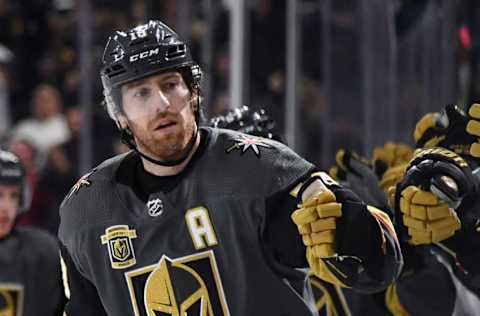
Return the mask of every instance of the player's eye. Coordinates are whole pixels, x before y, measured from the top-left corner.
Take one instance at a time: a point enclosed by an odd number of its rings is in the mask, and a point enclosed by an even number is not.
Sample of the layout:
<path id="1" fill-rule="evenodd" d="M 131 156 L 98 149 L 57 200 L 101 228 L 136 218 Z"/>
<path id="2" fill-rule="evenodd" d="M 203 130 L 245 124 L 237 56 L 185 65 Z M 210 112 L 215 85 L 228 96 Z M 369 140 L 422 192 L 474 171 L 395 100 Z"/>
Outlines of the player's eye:
<path id="1" fill-rule="evenodd" d="M 177 80 L 171 80 L 162 84 L 162 90 L 165 91 L 171 91 L 175 89 L 179 84 L 179 81 Z"/>
<path id="2" fill-rule="evenodd" d="M 143 99 L 147 99 L 151 94 L 151 89 L 144 87 L 140 87 L 134 91 L 133 96 L 135 98 Z"/>
<path id="3" fill-rule="evenodd" d="M 10 193 L 10 198 L 11 200 L 15 200 L 15 201 L 19 199 L 20 197 L 20 195 L 18 191 L 13 191 L 15 192 Z"/>

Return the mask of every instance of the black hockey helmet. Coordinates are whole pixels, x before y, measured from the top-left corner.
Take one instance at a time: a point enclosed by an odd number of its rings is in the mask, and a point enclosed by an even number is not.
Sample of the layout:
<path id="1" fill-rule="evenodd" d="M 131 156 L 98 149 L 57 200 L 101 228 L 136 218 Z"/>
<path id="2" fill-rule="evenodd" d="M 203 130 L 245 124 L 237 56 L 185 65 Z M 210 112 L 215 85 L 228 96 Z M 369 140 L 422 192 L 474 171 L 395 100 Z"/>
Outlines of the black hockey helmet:
<path id="1" fill-rule="evenodd" d="M 209 124 L 211 127 L 228 129 L 242 132 L 248 134 L 276 140 L 282 142 L 280 135 L 276 132 L 275 125 L 275 121 L 269 117 L 265 110 L 261 109 L 257 111 L 253 111 L 246 105 L 232 109 L 224 115 L 218 116 L 211 119 Z"/>
<path id="2" fill-rule="evenodd" d="M 26 177 L 25 170 L 19 158 L 13 153 L 8 151 L 0 150 L 0 184 L 7 185 L 12 185 L 19 186 L 20 190 L 20 199 L 19 212 L 28 210 L 30 200 L 28 190 L 26 184 Z"/>
<path id="3" fill-rule="evenodd" d="M 179 37 L 172 29 L 160 21 L 152 20 L 145 24 L 140 25 L 127 31 L 116 31 L 109 38 L 103 54 L 103 67 L 100 72 L 109 116 L 116 121 L 121 109 L 120 87 L 124 84 L 158 73 L 170 70 L 179 70 L 190 90 L 199 88 L 201 77 L 201 68 L 193 61 L 189 47 Z"/>

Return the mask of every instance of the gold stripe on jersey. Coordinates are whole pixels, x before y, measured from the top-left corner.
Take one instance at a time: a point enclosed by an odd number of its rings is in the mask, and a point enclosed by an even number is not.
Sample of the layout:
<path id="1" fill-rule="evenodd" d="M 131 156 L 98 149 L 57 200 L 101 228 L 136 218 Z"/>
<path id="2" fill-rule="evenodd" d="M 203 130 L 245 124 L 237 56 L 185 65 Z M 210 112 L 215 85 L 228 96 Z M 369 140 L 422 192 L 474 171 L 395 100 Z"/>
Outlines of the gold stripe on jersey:
<path id="1" fill-rule="evenodd" d="M 61 268 L 62 278 L 64 290 L 65 297 L 68 299 L 70 299 L 70 294 L 71 294 L 70 290 L 67 267 L 61 253 L 60 254 L 60 258 Z"/>

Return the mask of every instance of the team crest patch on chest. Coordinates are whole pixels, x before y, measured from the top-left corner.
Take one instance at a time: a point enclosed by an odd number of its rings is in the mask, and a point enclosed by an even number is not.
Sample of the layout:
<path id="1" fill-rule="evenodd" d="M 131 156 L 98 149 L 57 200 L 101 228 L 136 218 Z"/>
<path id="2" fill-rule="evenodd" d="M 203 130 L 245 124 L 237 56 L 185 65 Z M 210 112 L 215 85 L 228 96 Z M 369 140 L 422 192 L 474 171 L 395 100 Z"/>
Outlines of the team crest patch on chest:
<path id="1" fill-rule="evenodd" d="M 260 155 L 260 148 L 271 148 L 271 145 L 267 143 L 267 141 L 261 138 L 253 136 L 248 135 L 240 135 L 239 137 L 233 140 L 234 144 L 227 149 L 226 148 L 226 152 L 229 153 L 237 149 L 241 151 L 241 154 L 245 153 L 250 148 L 256 155 L 258 158 Z"/>
<path id="2" fill-rule="evenodd" d="M 158 263 L 125 272 L 126 279 L 135 316 L 167 315 L 172 316 L 186 315 L 205 316 L 231 316 L 214 254 L 212 250 L 172 259 L 163 254 Z"/>
<path id="3" fill-rule="evenodd" d="M 111 265 L 113 269 L 122 269 L 127 268 L 136 264 L 135 252 L 133 246 L 132 239 L 137 238 L 136 230 L 130 228 L 126 225 L 117 225 L 106 228 L 104 235 L 101 236 L 101 240 L 102 244 L 107 245 Z"/>
<path id="4" fill-rule="evenodd" d="M 0 316 L 23 316 L 24 296 L 24 290 L 23 285 L 19 284 L 5 283 L 0 283 Z"/>

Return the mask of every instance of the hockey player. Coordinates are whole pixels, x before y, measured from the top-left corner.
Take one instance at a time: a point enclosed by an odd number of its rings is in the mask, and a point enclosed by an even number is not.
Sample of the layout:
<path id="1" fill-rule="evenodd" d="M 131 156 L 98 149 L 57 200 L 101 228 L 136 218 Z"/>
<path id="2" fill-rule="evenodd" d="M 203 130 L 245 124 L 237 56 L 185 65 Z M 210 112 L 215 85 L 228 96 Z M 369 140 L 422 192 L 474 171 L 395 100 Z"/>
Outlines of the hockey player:
<path id="1" fill-rule="evenodd" d="M 24 170 L 17 156 L 10 152 L 0 150 L 0 316 L 12 316 L 23 315 L 27 316 L 40 315 L 50 316 L 61 315 L 63 311 L 63 293 L 58 244 L 54 237 L 45 232 L 31 228 L 15 226 L 15 219 L 19 210 L 23 210 L 28 203 L 25 193 Z"/>
<path id="2" fill-rule="evenodd" d="M 387 215 L 373 208 L 368 208 L 350 191 L 345 189 L 280 143 L 232 131 L 200 127 L 200 69 L 191 58 L 189 49 L 169 27 L 158 21 L 151 22 L 111 36 L 105 50 L 101 75 L 108 112 L 119 128 L 126 143 L 132 148 L 131 152 L 108 160 L 80 179 L 62 203 L 59 234 L 70 294 L 66 309 L 67 315 L 311 315 L 312 311 L 300 297 L 298 285 L 304 286 L 304 274 L 294 268 L 309 268 L 319 277 L 330 282 L 368 293 L 384 288 L 396 278 L 402 262 L 395 234 Z"/>

